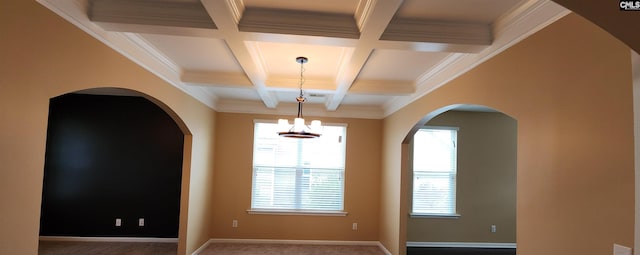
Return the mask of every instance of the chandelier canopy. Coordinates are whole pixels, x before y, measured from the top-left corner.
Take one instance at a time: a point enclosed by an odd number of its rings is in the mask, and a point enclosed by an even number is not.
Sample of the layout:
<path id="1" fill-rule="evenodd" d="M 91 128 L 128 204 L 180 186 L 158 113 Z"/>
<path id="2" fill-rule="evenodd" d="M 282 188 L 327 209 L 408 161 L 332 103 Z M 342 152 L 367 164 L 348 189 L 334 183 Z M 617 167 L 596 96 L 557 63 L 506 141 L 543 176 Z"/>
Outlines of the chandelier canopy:
<path id="1" fill-rule="evenodd" d="M 279 136 L 285 137 L 296 138 L 316 138 L 321 136 L 322 130 L 322 126 L 320 120 L 313 120 L 310 126 L 306 124 L 302 112 L 303 104 L 306 100 L 303 93 L 302 86 L 305 80 L 303 74 L 305 70 L 303 65 L 308 62 L 308 58 L 304 57 L 297 57 L 296 62 L 300 64 L 299 96 L 296 99 L 298 106 L 297 116 L 294 120 L 293 125 L 289 124 L 288 119 L 279 119 L 278 124 L 278 132 Z"/>

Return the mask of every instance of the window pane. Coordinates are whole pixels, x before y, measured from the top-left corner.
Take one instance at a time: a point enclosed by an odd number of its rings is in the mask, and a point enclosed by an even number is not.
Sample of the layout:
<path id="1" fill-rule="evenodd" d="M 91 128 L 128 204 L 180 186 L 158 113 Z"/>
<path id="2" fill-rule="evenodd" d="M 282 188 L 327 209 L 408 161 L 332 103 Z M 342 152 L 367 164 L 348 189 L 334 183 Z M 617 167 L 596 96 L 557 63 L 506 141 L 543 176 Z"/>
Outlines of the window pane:
<path id="1" fill-rule="evenodd" d="M 302 203 L 301 208 L 305 209 L 320 210 L 343 210 L 343 198 L 342 194 L 343 188 L 343 170 L 323 169 L 311 169 L 306 171 L 303 175 L 302 194 Z"/>
<path id="2" fill-rule="evenodd" d="M 343 210 L 344 171 L 345 157 L 345 140 L 346 128 L 341 126 L 325 126 L 321 137 L 314 139 L 302 139 L 282 138 L 277 135 L 277 124 L 271 123 L 256 123 L 254 134 L 254 166 L 252 200 L 252 209 L 313 210 Z"/>
<path id="3" fill-rule="evenodd" d="M 455 174 L 447 173 L 419 172 L 414 172 L 413 185 L 413 213 L 420 213 L 445 214 L 455 214 Z"/>
<path id="4" fill-rule="evenodd" d="M 414 136 L 414 151 L 413 168 L 417 170 L 426 171 L 451 171 L 455 172 L 456 165 L 455 144 L 455 138 L 456 134 L 455 130 L 439 129 L 420 129 Z"/>
<path id="5" fill-rule="evenodd" d="M 424 214 L 456 214 L 456 168 L 457 154 L 456 150 L 457 136 L 457 130 L 437 128 L 435 129 L 425 128 L 420 130 L 414 135 L 413 146 L 413 181 L 412 212 Z"/>

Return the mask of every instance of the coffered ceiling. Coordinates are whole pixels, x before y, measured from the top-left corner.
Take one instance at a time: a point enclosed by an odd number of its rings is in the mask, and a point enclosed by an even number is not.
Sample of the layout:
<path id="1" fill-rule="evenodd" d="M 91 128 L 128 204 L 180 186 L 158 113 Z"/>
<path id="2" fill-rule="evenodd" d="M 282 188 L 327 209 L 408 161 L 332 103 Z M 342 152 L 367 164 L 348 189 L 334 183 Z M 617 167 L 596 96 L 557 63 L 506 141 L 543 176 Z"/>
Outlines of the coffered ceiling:
<path id="1" fill-rule="evenodd" d="M 310 58 L 305 65 L 303 88 L 308 99 L 305 109 L 305 115 L 374 118 L 382 118 L 449 81 L 568 13 L 566 9 L 552 2 L 542 0 L 331 0 L 106 0 L 37 0 L 42 4 L 67 20 L 163 79 L 218 111 L 282 114 L 295 114 L 293 104 L 298 93 L 300 66 L 294 59 L 300 55 Z"/>

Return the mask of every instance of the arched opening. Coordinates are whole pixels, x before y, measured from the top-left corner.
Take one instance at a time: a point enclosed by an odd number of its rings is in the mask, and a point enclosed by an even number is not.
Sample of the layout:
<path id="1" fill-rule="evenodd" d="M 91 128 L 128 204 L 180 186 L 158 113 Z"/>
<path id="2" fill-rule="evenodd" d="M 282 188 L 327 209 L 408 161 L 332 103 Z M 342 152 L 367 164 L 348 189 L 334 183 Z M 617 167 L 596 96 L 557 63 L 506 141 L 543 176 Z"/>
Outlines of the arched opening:
<path id="1" fill-rule="evenodd" d="M 432 112 L 418 122 L 404 140 L 402 158 L 407 160 L 403 169 L 408 186 L 407 193 L 408 216 L 406 220 L 407 254 L 411 255 L 424 254 L 516 254 L 516 204 L 517 176 L 517 121 L 508 115 L 484 106 L 472 105 L 451 105 Z"/>
<path id="2" fill-rule="evenodd" d="M 177 243 L 182 223 L 183 200 L 186 196 L 184 186 L 190 158 L 186 157 L 190 144 L 190 136 L 184 124 L 168 107 L 149 97 L 136 91 L 113 88 L 101 88 L 74 92 L 50 99 L 41 211 L 40 230 L 41 241 L 147 241 L 169 243 L 160 247 L 177 252 Z M 53 247 L 41 244 L 41 251 Z"/>

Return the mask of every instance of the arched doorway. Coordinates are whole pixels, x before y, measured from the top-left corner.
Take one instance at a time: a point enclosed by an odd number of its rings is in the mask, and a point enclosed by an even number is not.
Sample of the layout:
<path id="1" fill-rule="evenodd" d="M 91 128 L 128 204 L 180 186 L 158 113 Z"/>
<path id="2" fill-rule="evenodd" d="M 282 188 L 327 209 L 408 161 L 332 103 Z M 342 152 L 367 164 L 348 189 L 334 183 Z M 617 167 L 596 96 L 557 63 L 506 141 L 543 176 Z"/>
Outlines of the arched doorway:
<path id="1" fill-rule="evenodd" d="M 495 254 L 516 254 L 517 127 L 517 121 L 511 117 L 488 107 L 473 105 L 457 105 L 437 110 L 422 119 L 407 136 L 408 148 L 404 153 L 408 154 L 407 182 L 409 187 L 407 204 L 410 213 L 407 219 L 407 255 L 425 254 L 469 254 L 480 251 Z"/>
<path id="2" fill-rule="evenodd" d="M 98 237 L 110 241 L 116 240 L 129 241 L 139 238 L 156 241 L 177 243 L 179 230 L 182 189 L 183 157 L 186 137 L 181 124 L 177 121 L 160 106 L 150 100 L 143 94 L 129 90 L 108 88 L 83 91 L 63 95 L 50 99 L 50 105 L 41 213 L 40 235 L 59 239 L 83 237 Z"/>

